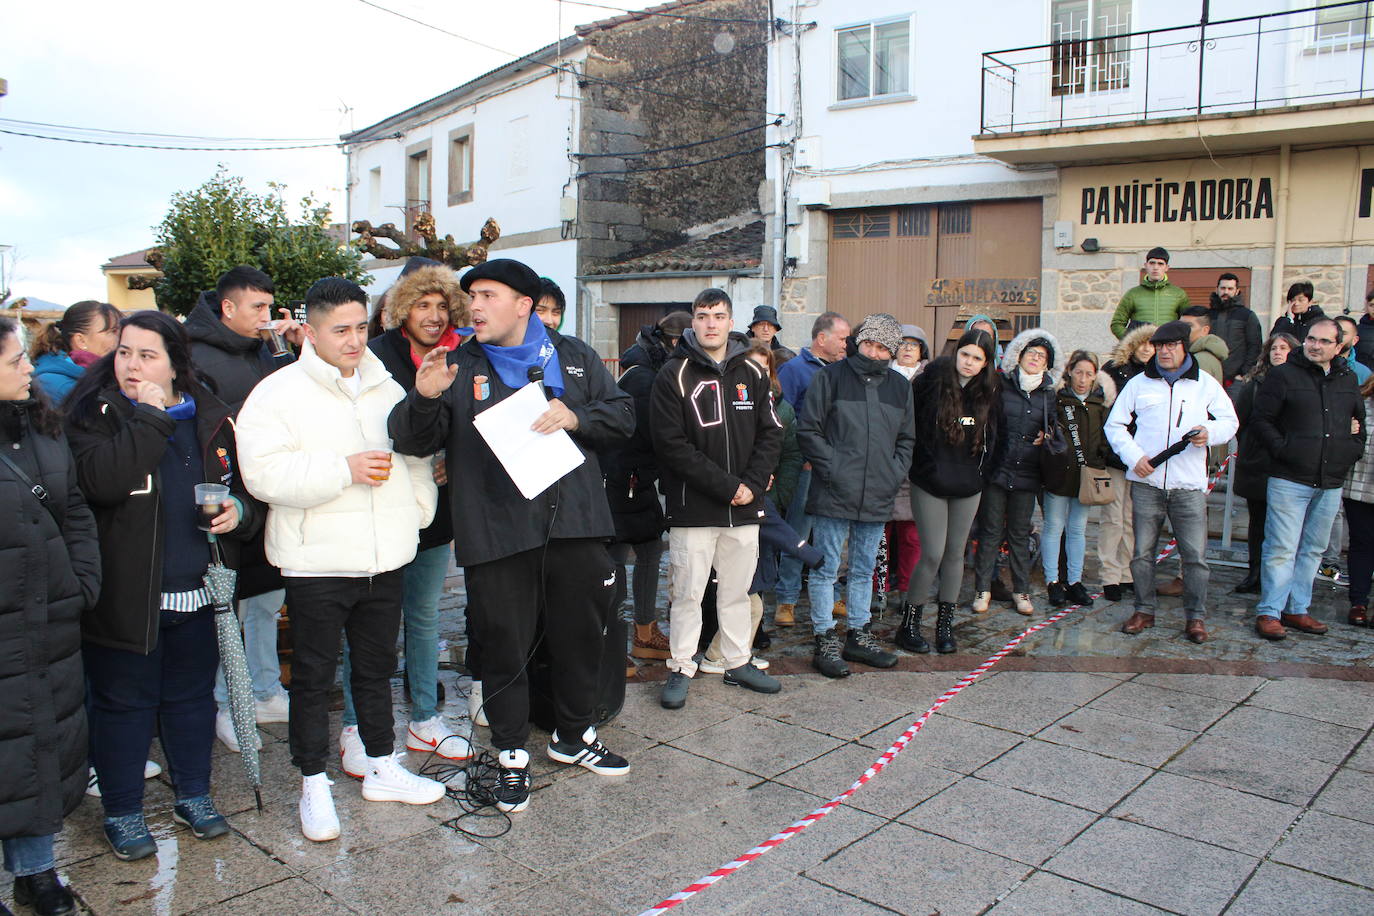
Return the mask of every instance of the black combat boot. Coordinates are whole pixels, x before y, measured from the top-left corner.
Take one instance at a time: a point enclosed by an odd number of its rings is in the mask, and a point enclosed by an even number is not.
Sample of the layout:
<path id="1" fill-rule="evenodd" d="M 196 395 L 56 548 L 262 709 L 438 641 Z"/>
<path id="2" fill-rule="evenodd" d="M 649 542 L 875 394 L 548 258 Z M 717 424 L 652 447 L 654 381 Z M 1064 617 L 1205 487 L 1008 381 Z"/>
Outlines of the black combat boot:
<path id="1" fill-rule="evenodd" d="M 952 633 L 953 618 L 955 607 L 954 603 L 940 602 L 938 605 L 936 631 L 936 649 L 941 654 L 947 654 L 955 652 L 958 648 Z"/>
<path id="2" fill-rule="evenodd" d="M 902 619 L 894 637 L 894 641 L 897 646 L 907 651 L 923 654 L 930 653 L 930 646 L 923 636 L 920 629 L 923 612 L 923 605 L 914 605 L 908 602 L 903 602 L 902 609 Z"/>

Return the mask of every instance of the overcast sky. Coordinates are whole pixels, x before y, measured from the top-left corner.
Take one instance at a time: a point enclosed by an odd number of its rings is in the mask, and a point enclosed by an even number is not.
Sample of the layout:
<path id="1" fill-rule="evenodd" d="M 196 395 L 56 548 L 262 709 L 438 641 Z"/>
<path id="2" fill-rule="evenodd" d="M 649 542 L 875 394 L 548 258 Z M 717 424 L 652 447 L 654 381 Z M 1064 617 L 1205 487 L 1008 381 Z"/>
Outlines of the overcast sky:
<path id="1" fill-rule="evenodd" d="M 351 0 L 237 0 L 229 5 L 147 0 L 129 4 L 76 0 L 63 4 L 5 4 L 0 20 L 0 77 L 9 80 L 9 95 L 0 99 L 0 129 L 44 131 L 7 122 L 11 119 L 98 128 L 216 137 L 329 138 L 368 125 L 511 60 L 510 56 L 447 36 Z M 336 220 L 343 220 L 344 156 L 336 149 L 259 152 L 186 152 L 92 146 L 0 134 L 0 245 L 14 246 L 4 262 L 12 291 L 67 305 L 85 298 L 105 299 L 105 281 L 98 267 L 111 257 L 150 246 L 173 193 L 198 187 L 222 163 L 261 194 L 269 181 L 284 182 L 293 213 L 298 199 L 308 192 L 334 206 Z M 555 0 L 374 0 L 382 5 L 515 55 L 529 52 L 571 32 L 573 25 L 616 15 L 614 10 Z M 608 5 L 637 10 L 653 4 L 639 0 L 598 0 Z"/>

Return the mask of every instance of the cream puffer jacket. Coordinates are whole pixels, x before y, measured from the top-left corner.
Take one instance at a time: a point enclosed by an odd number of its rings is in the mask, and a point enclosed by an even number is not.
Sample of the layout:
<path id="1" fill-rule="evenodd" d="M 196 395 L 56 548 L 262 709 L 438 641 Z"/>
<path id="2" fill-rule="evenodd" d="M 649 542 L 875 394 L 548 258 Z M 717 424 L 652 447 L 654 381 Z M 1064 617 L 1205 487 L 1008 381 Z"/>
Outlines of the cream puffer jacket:
<path id="1" fill-rule="evenodd" d="M 346 457 L 365 450 L 365 443 L 388 440 L 387 421 L 392 408 L 406 394 L 369 348 L 358 367 L 362 386 L 355 401 L 350 384 L 306 342 L 297 361 L 260 381 L 246 400 L 236 421 L 240 466 L 248 491 L 269 505 L 266 532 L 266 551 L 269 562 L 285 571 L 315 574 L 345 572 L 367 576 L 398 569 L 415 558 L 419 533 L 433 518 L 437 497 L 430 459 L 393 455 L 392 475 L 379 487 L 352 483 Z"/>

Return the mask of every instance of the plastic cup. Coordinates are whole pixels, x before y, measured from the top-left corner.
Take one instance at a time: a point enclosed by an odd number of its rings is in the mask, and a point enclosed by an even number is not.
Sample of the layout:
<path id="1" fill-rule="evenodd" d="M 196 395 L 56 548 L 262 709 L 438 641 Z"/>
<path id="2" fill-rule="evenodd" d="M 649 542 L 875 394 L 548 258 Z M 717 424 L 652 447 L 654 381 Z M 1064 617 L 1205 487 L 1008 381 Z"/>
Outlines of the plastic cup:
<path id="1" fill-rule="evenodd" d="M 223 503 L 230 498 L 230 490 L 226 485 L 202 483 L 195 485 L 194 490 L 197 509 L 197 523 L 200 530 L 209 531 L 213 520 L 223 513 Z"/>
<path id="2" fill-rule="evenodd" d="M 274 358 L 288 355 L 290 351 L 285 339 L 278 329 L 280 322 L 272 321 L 259 327 L 258 332 L 269 344 L 270 353 Z"/>
<path id="3" fill-rule="evenodd" d="M 369 474 L 370 479 L 377 481 L 389 480 L 392 457 L 393 446 L 390 439 L 380 439 L 376 440 L 365 440 L 364 445 L 364 451 L 371 451 L 386 452 L 387 469 L 381 473 L 373 473 Z"/>

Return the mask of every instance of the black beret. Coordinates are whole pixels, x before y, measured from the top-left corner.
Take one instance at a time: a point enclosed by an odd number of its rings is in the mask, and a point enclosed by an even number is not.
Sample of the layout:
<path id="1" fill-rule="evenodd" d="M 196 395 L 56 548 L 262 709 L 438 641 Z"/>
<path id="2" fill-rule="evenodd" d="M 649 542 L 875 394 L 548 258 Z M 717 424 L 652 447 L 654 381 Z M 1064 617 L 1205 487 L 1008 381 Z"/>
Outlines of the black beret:
<path id="1" fill-rule="evenodd" d="M 522 296 L 526 296 L 537 302 L 541 293 L 541 284 L 539 275 L 527 265 L 514 259 L 499 258 L 484 262 L 473 267 L 463 274 L 459 281 L 461 289 L 465 292 L 469 292 L 472 283 L 480 279 L 494 280 L 510 287 Z"/>

